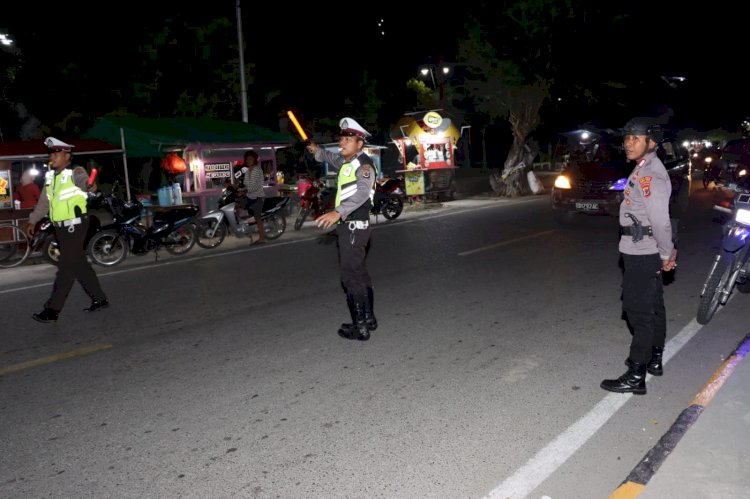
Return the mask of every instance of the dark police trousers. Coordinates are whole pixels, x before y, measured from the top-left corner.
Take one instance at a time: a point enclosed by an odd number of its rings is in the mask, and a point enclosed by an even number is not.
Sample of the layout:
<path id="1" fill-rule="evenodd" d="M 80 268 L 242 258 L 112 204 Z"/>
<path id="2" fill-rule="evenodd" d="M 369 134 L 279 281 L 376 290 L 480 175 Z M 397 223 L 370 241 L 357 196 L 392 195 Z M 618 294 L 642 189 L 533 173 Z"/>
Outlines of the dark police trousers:
<path id="1" fill-rule="evenodd" d="M 351 230 L 348 221 L 336 225 L 338 240 L 340 275 L 341 281 L 347 293 L 354 295 L 367 296 L 367 289 L 372 287 L 371 279 L 365 263 L 372 227 L 368 225 L 367 229 L 355 229 Z"/>
<path id="2" fill-rule="evenodd" d="M 647 255 L 632 255 L 622 254 L 624 266 L 623 285 L 623 309 L 630 325 L 633 330 L 633 336 L 630 348 L 630 359 L 639 364 L 648 364 L 652 356 L 652 346 L 664 348 L 666 333 L 666 315 L 663 297 L 663 290 L 661 270 L 662 262 L 659 254 Z"/>
<path id="3" fill-rule="evenodd" d="M 101 287 L 97 276 L 87 259 L 84 247 L 90 219 L 84 215 L 80 224 L 60 228 L 57 223 L 54 224 L 55 234 L 59 244 L 60 255 L 56 277 L 53 286 L 52 293 L 44 307 L 58 312 L 62 310 L 67 297 L 75 281 L 79 282 L 88 296 L 93 300 L 105 301 L 106 297 Z"/>

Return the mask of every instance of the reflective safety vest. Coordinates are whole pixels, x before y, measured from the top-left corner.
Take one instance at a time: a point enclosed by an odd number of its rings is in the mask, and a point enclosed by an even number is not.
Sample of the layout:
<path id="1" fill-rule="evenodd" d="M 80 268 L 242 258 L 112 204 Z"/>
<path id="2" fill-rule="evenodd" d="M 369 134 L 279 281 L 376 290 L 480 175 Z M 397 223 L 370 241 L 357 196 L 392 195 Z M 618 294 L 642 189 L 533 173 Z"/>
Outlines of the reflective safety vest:
<path id="1" fill-rule="evenodd" d="M 56 175 L 54 171 L 48 171 L 45 176 L 45 191 L 49 201 L 49 219 L 54 222 L 59 222 L 79 217 L 87 212 L 87 193 L 83 190 L 76 186 L 73 177 L 73 170 L 66 168 Z"/>
<path id="2" fill-rule="evenodd" d="M 355 194 L 357 190 L 356 181 L 357 183 L 356 173 L 361 164 L 358 158 L 354 158 L 351 162 L 343 164 L 339 170 L 337 183 L 338 185 L 335 203 L 335 207 L 340 206 L 341 202 Z M 373 180 L 370 191 L 370 197 L 371 205 L 373 200 L 375 191 L 374 188 L 374 180 L 376 176 L 376 172 L 374 170 L 372 173 Z"/>

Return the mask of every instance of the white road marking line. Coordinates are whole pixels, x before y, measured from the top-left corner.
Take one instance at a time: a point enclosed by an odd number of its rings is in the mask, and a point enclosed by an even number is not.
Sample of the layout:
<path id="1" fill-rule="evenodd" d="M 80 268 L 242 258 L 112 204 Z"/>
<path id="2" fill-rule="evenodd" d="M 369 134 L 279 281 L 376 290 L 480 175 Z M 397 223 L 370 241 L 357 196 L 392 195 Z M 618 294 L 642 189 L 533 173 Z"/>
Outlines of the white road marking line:
<path id="1" fill-rule="evenodd" d="M 508 245 L 516 243 L 522 241 L 556 232 L 556 230 L 549 230 L 525 236 L 510 240 L 500 242 L 475 249 L 462 252 L 457 254 L 460 256 L 464 256 L 487 250 Z"/>
<path id="2" fill-rule="evenodd" d="M 590 411 L 538 452 L 511 476 L 505 479 L 501 484 L 486 495 L 484 499 L 520 499 L 526 496 L 548 478 L 597 432 L 633 395 L 627 394 L 610 393 Z M 671 340 L 665 346 L 662 363 L 666 364 L 702 327 L 693 319 Z M 647 381 L 652 376 L 647 375 Z"/>

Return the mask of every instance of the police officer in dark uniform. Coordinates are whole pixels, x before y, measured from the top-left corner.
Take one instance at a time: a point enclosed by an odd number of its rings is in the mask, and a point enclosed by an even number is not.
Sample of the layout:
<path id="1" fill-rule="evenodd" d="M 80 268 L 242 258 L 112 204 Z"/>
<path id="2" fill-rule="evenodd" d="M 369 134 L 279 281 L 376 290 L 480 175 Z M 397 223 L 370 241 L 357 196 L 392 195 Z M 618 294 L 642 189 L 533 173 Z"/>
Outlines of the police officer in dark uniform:
<path id="1" fill-rule="evenodd" d="M 50 154 L 48 162 L 51 170 L 46 173 L 44 189 L 38 203 L 30 215 L 26 230 L 30 236 L 34 234 L 36 223 L 47 214 L 53 223 L 56 238 L 59 243 L 60 257 L 52 292 L 42 311 L 31 316 L 36 320 L 45 323 L 56 322 L 74 282 L 78 281 L 92 301 L 85 311 L 94 311 L 108 307 L 109 302 L 101 287 L 97 276 L 87 259 L 84 247 L 89 225 L 87 213 L 87 190 L 88 176 L 84 168 L 71 166 L 72 146 L 53 137 L 44 140 Z"/>
<path id="2" fill-rule="evenodd" d="M 672 271 L 676 266 L 677 251 L 674 244 L 669 209 L 671 186 L 669 176 L 656 151 L 661 135 L 659 128 L 646 118 L 634 118 L 624 126 L 624 147 L 627 159 L 635 162 L 635 168 L 629 176 L 619 214 L 620 234 L 619 248 L 624 266 L 622 289 L 623 310 L 633 332 L 626 372 L 620 378 L 603 380 L 600 387 L 611 392 L 646 394 L 645 376 L 647 372 L 655 376 L 663 375 L 662 357 L 666 334 L 666 315 L 663 298 L 662 273 Z"/>
<path id="3" fill-rule="evenodd" d="M 352 118 L 342 118 L 340 122 L 339 153 L 324 150 L 312 141 L 306 148 L 314 154 L 317 161 L 327 162 L 331 170 L 338 172 L 337 190 L 334 210 L 324 214 L 316 220 L 316 225 L 326 229 L 335 224 L 338 243 L 340 272 L 342 285 L 345 291 L 352 322 L 342 324 L 337 333 L 343 338 L 364 341 L 370 339 L 370 331 L 377 329 L 377 322 L 373 310 L 374 296 L 371 279 L 366 266 L 366 259 L 372 228 L 369 223 L 369 217 L 377 174 L 373 161 L 363 150 L 366 138 L 371 135 Z"/>

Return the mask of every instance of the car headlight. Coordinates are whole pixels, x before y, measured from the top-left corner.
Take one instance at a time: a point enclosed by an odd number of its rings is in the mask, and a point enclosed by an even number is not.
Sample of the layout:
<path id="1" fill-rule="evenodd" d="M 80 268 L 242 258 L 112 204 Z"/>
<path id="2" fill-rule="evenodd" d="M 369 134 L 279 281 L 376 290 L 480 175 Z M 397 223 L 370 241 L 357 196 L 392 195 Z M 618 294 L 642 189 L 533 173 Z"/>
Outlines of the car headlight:
<path id="1" fill-rule="evenodd" d="M 745 225 L 750 225 L 750 210 L 740 208 L 742 209 L 738 209 L 735 215 L 735 220 L 739 223 Z"/>
<path id="2" fill-rule="evenodd" d="M 627 177 L 624 177 L 619 179 L 612 184 L 609 188 L 609 190 L 619 191 L 623 191 L 625 188 L 627 184 Z"/>
<path id="3" fill-rule="evenodd" d="M 559 175 L 556 179 L 554 185 L 555 188 L 564 189 L 571 189 L 571 184 L 569 179 L 564 175 Z"/>

